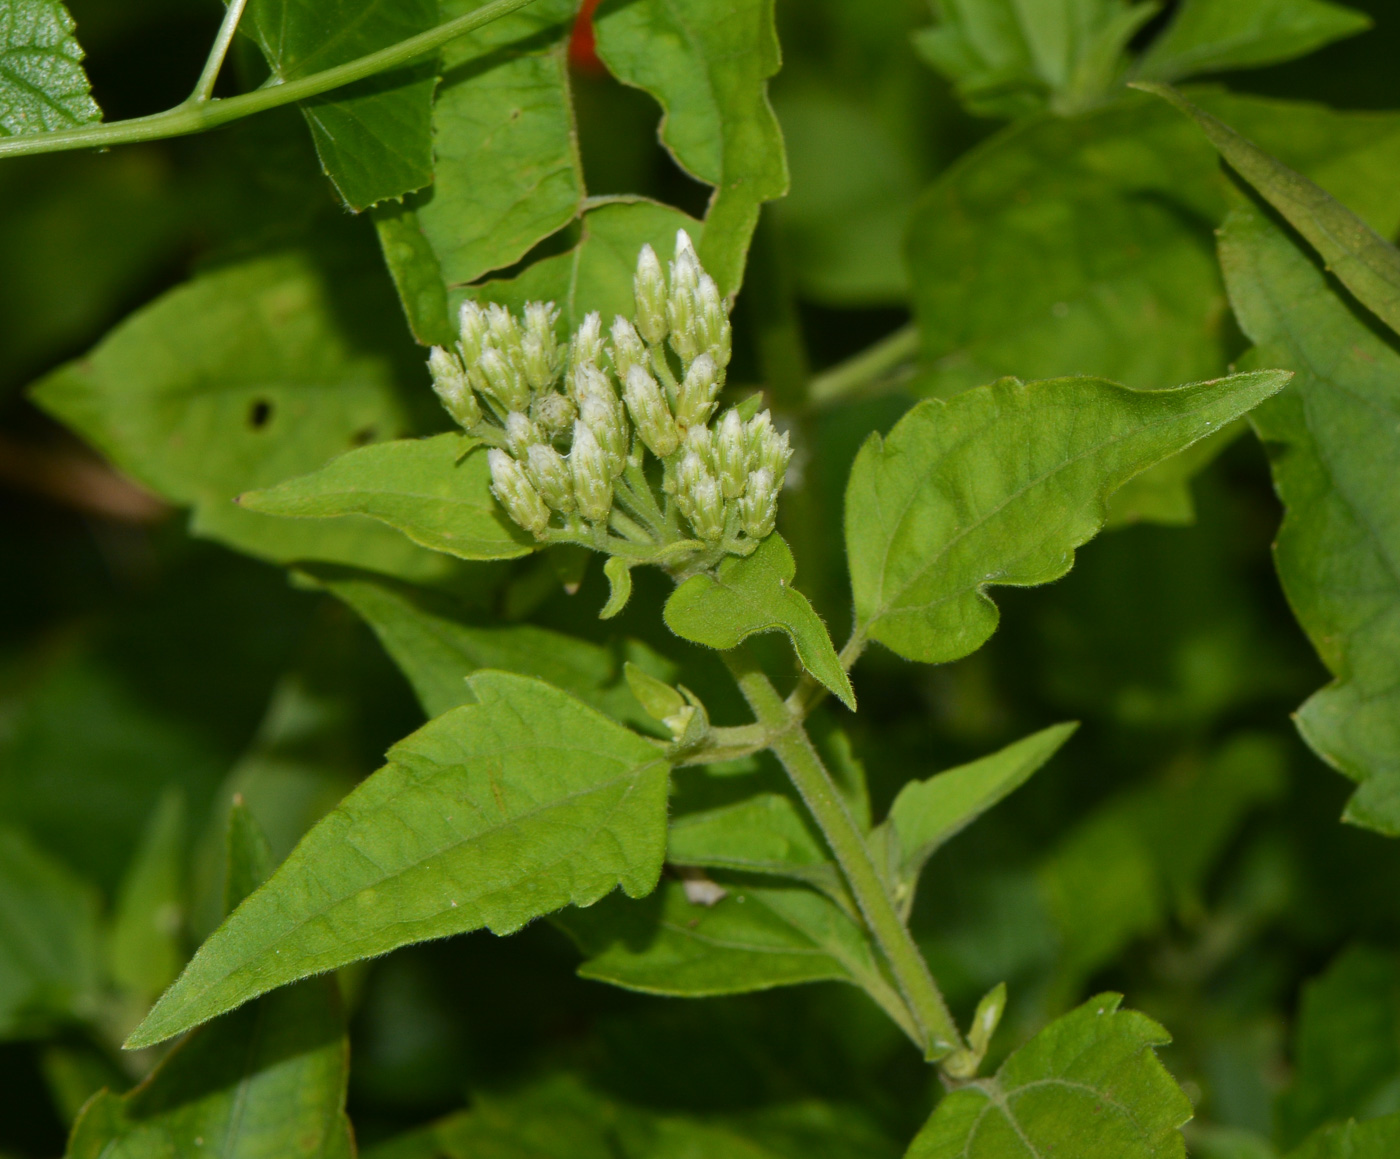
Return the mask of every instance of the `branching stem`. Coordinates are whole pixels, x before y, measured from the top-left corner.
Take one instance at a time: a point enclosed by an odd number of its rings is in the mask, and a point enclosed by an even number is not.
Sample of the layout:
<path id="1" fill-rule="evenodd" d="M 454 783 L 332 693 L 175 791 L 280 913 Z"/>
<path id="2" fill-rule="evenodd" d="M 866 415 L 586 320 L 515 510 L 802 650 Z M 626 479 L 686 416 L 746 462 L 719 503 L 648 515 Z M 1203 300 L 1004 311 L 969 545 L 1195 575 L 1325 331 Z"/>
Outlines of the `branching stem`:
<path id="1" fill-rule="evenodd" d="M 808 400 L 811 405 L 820 407 L 860 393 L 864 389 L 888 378 L 904 364 L 911 362 L 917 354 L 919 339 L 917 327 L 911 323 L 845 361 L 813 377 L 808 384 Z"/>
<path id="2" fill-rule="evenodd" d="M 248 0 L 229 0 L 224 17 L 201 75 L 185 105 L 200 105 L 209 101 Z"/>
<path id="3" fill-rule="evenodd" d="M 196 134 L 261 112 L 310 98 L 425 58 L 449 42 L 529 4 L 533 0 L 493 0 L 479 9 L 381 50 L 331 68 L 303 77 L 224 99 L 190 100 L 164 113 L 65 131 L 0 138 L 0 157 L 96 148 Z"/>
<path id="4" fill-rule="evenodd" d="M 896 910 L 858 826 L 807 735 L 801 718 L 793 713 L 743 646 L 724 654 L 725 661 L 759 723 L 769 728 L 769 746 L 779 759 L 822 832 L 843 873 L 864 918 L 888 964 L 922 1038 L 927 1059 L 935 1060 L 964 1049 L 961 1037 L 919 949 Z"/>

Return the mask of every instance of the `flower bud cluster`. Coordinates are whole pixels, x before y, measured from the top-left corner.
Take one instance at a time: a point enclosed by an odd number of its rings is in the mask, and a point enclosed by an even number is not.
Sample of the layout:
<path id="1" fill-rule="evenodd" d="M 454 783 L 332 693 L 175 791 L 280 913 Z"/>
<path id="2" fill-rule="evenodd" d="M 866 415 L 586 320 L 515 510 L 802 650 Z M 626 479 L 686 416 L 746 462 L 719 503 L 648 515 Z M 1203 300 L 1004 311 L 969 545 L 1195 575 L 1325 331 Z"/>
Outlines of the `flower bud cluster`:
<path id="1" fill-rule="evenodd" d="M 700 263 L 689 237 L 681 230 L 667 270 L 649 245 L 641 249 L 634 279 L 635 317 L 615 316 L 605 338 L 600 314 L 588 314 L 566 346 L 557 339 L 558 311 L 552 303 L 529 302 L 519 318 L 500 305 L 462 304 L 457 349 L 433 348 L 428 364 L 435 389 L 448 412 L 465 430 L 487 442 L 493 492 L 514 521 L 540 539 L 580 539 L 601 545 L 620 516 L 632 543 L 648 539 L 659 547 L 686 536 L 722 551 L 751 549 L 749 543 L 771 533 L 790 452 L 787 436 L 776 431 L 766 411 L 746 420 L 734 409 L 712 424 L 732 351 L 728 304 Z M 660 497 L 652 495 L 643 452 L 659 460 Z"/>

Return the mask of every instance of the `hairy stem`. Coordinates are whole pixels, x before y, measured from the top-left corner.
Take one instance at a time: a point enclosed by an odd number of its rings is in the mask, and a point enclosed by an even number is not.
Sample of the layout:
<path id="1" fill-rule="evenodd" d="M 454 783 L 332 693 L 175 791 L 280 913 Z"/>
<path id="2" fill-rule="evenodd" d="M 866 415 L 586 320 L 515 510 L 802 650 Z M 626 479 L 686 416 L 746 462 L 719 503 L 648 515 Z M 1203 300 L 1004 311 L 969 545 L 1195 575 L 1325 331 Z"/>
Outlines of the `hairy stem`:
<path id="1" fill-rule="evenodd" d="M 862 914 L 886 960 L 923 1039 L 926 1057 L 935 1060 L 964 1049 L 961 1036 L 918 948 L 890 898 L 862 835 L 798 717 L 791 715 L 786 704 L 743 646 L 724 655 L 725 661 L 758 721 L 770 729 L 770 745 L 806 804 L 838 862 Z"/>
<path id="2" fill-rule="evenodd" d="M 823 406 L 859 392 L 863 389 L 889 376 L 903 364 L 910 362 L 918 354 L 918 328 L 911 323 L 893 333 L 860 353 L 811 379 L 807 391 L 809 403 L 815 406 Z"/>
<path id="3" fill-rule="evenodd" d="M 0 138 L 0 157 L 95 148 L 195 134 L 258 113 L 313 97 L 393 69 L 415 63 L 458 37 L 530 4 L 533 0 L 494 0 L 481 8 L 384 49 L 328 69 L 300 78 L 224 99 L 190 101 L 160 114 L 71 130 Z"/>

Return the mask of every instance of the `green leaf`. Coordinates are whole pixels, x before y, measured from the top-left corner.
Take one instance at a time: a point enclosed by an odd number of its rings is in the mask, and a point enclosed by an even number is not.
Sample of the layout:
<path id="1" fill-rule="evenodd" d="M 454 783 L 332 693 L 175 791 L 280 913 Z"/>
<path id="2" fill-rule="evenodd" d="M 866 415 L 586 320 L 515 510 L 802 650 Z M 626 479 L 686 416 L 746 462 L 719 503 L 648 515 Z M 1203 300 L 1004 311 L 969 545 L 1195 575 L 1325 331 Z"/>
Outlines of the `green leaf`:
<path id="1" fill-rule="evenodd" d="M 1165 85 L 1143 84 L 1142 88 L 1165 99 L 1194 119 L 1230 165 L 1274 207 L 1321 255 L 1330 271 L 1367 307 L 1393 329 L 1400 332 L 1400 252 L 1358 216 L 1316 184 L 1268 154 L 1215 117 L 1196 106 Z"/>
<path id="2" fill-rule="evenodd" d="M 184 796 L 177 790 L 166 791 L 150 818 L 140 845 L 119 890 L 108 940 L 108 963 L 111 980 L 146 1008 L 178 974 L 187 956 L 181 935 L 185 910 L 186 842 Z"/>
<path id="3" fill-rule="evenodd" d="M 1077 729 L 1077 722 L 1049 727 L 976 761 L 945 771 L 927 780 L 908 782 L 897 796 L 886 819 L 872 837 L 877 846 L 883 846 L 887 859 L 886 873 L 907 913 L 922 868 L 939 847 L 1016 789 L 1052 757 Z"/>
<path id="4" fill-rule="evenodd" d="M 81 65 L 84 54 L 73 34 L 75 22 L 59 0 L 5 0 L 0 6 L 0 137 L 72 129 L 101 120 L 101 111 L 91 96 L 89 81 Z"/>
<path id="5" fill-rule="evenodd" d="M 781 888 L 734 885 L 713 905 L 689 902 L 682 882 L 667 881 L 646 903 L 634 904 L 615 897 L 591 909 L 567 911 L 553 919 L 577 942 L 587 959 L 579 969 L 580 976 L 636 991 L 683 997 L 701 997 L 748 992 L 810 982 L 838 979 L 861 987 L 902 1026 L 909 1028 L 900 998 L 883 973 L 876 950 L 856 922 L 831 899 L 803 887 Z"/>
<path id="6" fill-rule="evenodd" d="M 842 700 L 849 709 L 855 710 L 855 694 L 825 627 L 805 596 L 789 585 L 795 576 L 795 562 L 786 544 L 778 534 L 769 535 L 749 557 L 726 557 L 713 575 L 706 573 L 690 577 L 671 594 L 663 610 L 666 623 L 678 636 L 724 652 L 733 648 L 752 635 L 780 630 L 788 636 L 804 669 Z"/>
<path id="7" fill-rule="evenodd" d="M 22 1036 L 88 1015 L 95 1004 L 101 957 L 97 924 L 98 899 L 94 890 L 60 863 L 50 858 L 16 830 L 0 827 L 0 1039 Z"/>
<path id="8" fill-rule="evenodd" d="M 433 178 L 431 114 L 436 77 L 430 65 L 389 72 L 300 103 L 323 166 L 347 206 L 356 211 L 429 185 Z M 427 30 L 439 22 L 435 0 L 334 0 L 312 4 L 294 0 L 251 0 L 239 28 L 262 48 L 275 84 L 292 80 L 362 57 Z"/>
<path id="9" fill-rule="evenodd" d="M 396 528 L 416 544 L 466 560 L 512 559 L 528 554 L 538 545 L 508 517 L 491 492 L 487 456 L 477 452 L 479 441 L 459 433 L 445 433 L 428 438 L 395 440 L 352 450 L 309 475 L 293 478 L 267 489 L 239 495 L 239 506 L 262 514 L 301 518 L 334 518 L 349 515 L 366 515 Z"/>
<path id="10" fill-rule="evenodd" d="M 578 0 L 539 0 L 453 41 L 441 54 L 442 81 L 432 113 L 437 170 L 432 188 L 412 201 L 418 226 L 436 256 L 442 281 L 450 288 L 463 286 L 519 260 L 536 244 L 570 222 L 582 208 L 584 190 L 568 88 L 567 45 Z M 450 20 L 482 6 L 477 0 L 443 0 L 441 19 Z"/>
<path id="11" fill-rule="evenodd" d="M 1372 20 L 1362 12 L 1325 0 L 1183 0 L 1165 32 L 1154 41 L 1133 71 L 1139 79 L 1171 81 L 1193 74 L 1262 66 L 1300 57 L 1336 40 L 1358 34 L 1371 27 Z"/>
<path id="12" fill-rule="evenodd" d="M 846 492 L 846 541 L 859 631 L 907 658 L 931 663 L 951 661 L 978 649 L 995 630 L 999 613 L 984 589 L 991 584 L 1033 585 L 1059 578 L 1071 568 L 1074 550 L 1103 526 L 1108 496 L 1131 477 L 1225 425 L 1280 389 L 1290 376 L 1281 372 L 1259 372 L 1144 394 L 1096 378 L 1063 379 L 1027 384 L 1010 378 L 942 401 L 925 400 L 905 415 L 885 440 L 872 434 L 856 457 Z"/>
<path id="13" fill-rule="evenodd" d="M 354 1152 L 350 1124 L 343 1110 L 350 1058 L 336 979 L 314 979 L 284 990 L 198 1030 L 177 1045 L 139 1086 L 123 1097 L 104 1090 L 87 1104 L 74 1127 L 66 1159 L 166 1159 L 170 1156 L 197 1155 L 220 1159 L 282 1159 L 291 1155 L 311 1159 L 352 1159 Z"/>
<path id="14" fill-rule="evenodd" d="M 1305 1144 L 1289 1154 L 1288 1159 L 1388 1159 L 1400 1150 L 1400 1112 L 1361 1123 L 1351 1122 L 1321 1129 L 1307 1140 Z"/>
<path id="15" fill-rule="evenodd" d="M 384 310 L 394 310 L 376 270 L 324 268 L 305 253 L 290 253 L 226 266 L 178 287 L 118 325 L 92 353 L 57 370 L 34 387 L 34 401 L 76 430 L 135 480 L 175 503 L 193 506 L 193 530 L 265 559 L 345 562 L 418 580 L 442 579 L 454 565 L 411 544 L 397 533 L 361 517 L 323 524 L 292 523 L 241 510 L 231 500 L 241 492 L 309 471 L 365 440 L 397 436 L 410 426 L 396 386 L 395 350 L 382 342 Z"/>
<path id="16" fill-rule="evenodd" d="M 1280 1142 L 1290 1147 L 1324 1124 L 1354 1117 L 1366 1118 L 1394 1108 L 1395 1089 L 1400 1079 L 1400 961 L 1395 954 L 1358 945 L 1341 952 L 1323 974 L 1307 982 L 1303 989 L 1292 1049 L 1293 1080 L 1275 1105 Z"/>
<path id="17" fill-rule="evenodd" d="M 415 211 L 402 203 L 377 206 L 372 213 L 386 265 L 392 277 L 411 331 L 416 341 L 423 346 L 439 345 L 450 349 L 459 340 L 459 333 L 449 318 L 447 291 L 436 255 L 422 229 Z"/>
<path id="18" fill-rule="evenodd" d="M 1195 504 L 1191 489 L 1191 481 L 1247 430 L 1246 420 L 1237 420 L 1130 480 L 1110 497 L 1106 528 L 1115 528 L 1142 521 L 1172 526 L 1186 526 L 1195 522 Z"/>
<path id="19" fill-rule="evenodd" d="M 1319 755 L 1362 786 L 1347 805 L 1346 819 L 1391 835 L 1400 835 L 1400 498 L 1384 465 L 1400 461 L 1400 354 L 1367 326 L 1329 286 L 1323 272 L 1259 212 L 1244 208 L 1232 215 L 1221 235 L 1221 260 L 1240 325 L 1258 345 L 1258 359 L 1298 369 L 1292 387 L 1253 418 L 1267 450 L 1285 514 L 1275 548 L 1276 567 L 1293 611 L 1335 679 L 1305 703 L 1295 719 L 1305 739 Z"/>
<path id="20" fill-rule="evenodd" d="M 668 861 L 674 864 L 788 877 L 809 884 L 854 912 L 840 873 L 790 798 L 774 793 L 759 793 L 737 804 L 677 817 L 671 824 L 668 839 Z"/>
<path id="21" fill-rule="evenodd" d="M 767 99 L 767 81 L 781 65 L 772 0 L 732 0 L 718 11 L 709 0 L 607 0 L 594 17 L 598 54 L 616 78 L 650 93 L 662 106 L 661 140 L 684 171 L 716 188 L 706 216 L 706 229 L 697 246 L 701 260 L 725 294 L 734 295 L 742 280 L 745 258 L 762 203 L 785 195 L 789 185 L 781 131 Z"/>
<path id="22" fill-rule="evenodd" d="M 634 727 L 653 730 L 655 724 L 637 702 L 623 677 L 623 665 L 628 660 L 665 679 L 675 678 L 670 663 L 637 641 L 626 641 L 621 648 L 610 648 L 529 624 L 503 624 L 469 614 L 459 601 L 361 573 L 320 570 L 311 572 L 316 581 L 350 606 L 367 622 L 413 687 L 426 714 L 432 718 L 471 700 L 467 679 L 479 669 L 496 669 L 534 677 L 561 688 L 602 712 Z"/>
<path id="23" fill-rule="evenodd" d="M 1141 1013 L 1119 1010 L 1121 995 L 1103 993 L 1052 1023 L 1009 1057 L 993 1078 L 958 1087 L 945 1097 L 909 1149 L 906 1159 L 1017 1159 L 1037 1155 L 1071 1155 L 1078 1159 L 1166 1159 L 1186 1156 L 1179 1129 L 1192 1115 L 1191 1104 L 1153 1052 L 1171 1039 L 1163 1028 Z"/>
<path id="24" fill-rule="evenodd" d="M 133 1047 L 159 1042 L 276 987 L 414 942 L 489 927 L 494 933 L 512 933 L 532 919 L 569 904 L 590 906 L 619 884 L 632 897 L 654 889 L 664 853 L 668 768 L 660 748 L 543 682 L 503 673 L 481 672 L 469 681 L 476 702 L 449 711 L 390 749 L 388 765 L 367 779 L 307 835 L 267 883 L 247 899 L 206 943 L 129 1042 Z"/>

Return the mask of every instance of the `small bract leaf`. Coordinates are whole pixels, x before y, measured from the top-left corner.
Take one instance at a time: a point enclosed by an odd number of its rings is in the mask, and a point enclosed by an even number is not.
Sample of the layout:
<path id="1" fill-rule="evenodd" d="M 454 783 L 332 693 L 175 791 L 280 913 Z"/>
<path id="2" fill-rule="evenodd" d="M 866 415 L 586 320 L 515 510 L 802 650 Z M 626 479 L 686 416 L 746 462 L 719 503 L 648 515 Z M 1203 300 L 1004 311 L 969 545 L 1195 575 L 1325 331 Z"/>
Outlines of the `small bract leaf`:
<path id="1" fill-rule="evenodd" d="M 90 84 L 81 64 L 84 54 L 73 34 L 74 22 L 60 0 L 6 0 L 0 7 L 0 137 L 72 129 L 101 120 L 101 112 L 90 94 Z"/>
<path id="2" fill-rule="evenodd" d="M 537 545 L 524 530 L 512 522 L 490 489 L 491 477 L 486 456 L 475 439 L 456 433 L 446 433 L 425 439 L 388 441 L 351 451 L 311 474 L 288 480 L 265 490 L 245 493 L 238 498 L 241 507 L 269 515 L 321 518 L 363 514 L 394 527 L 420 546 L 468 560 L 510 559 L 529 554 Z"/>
<path id="3" fill-rule="evenodd" d="M 804 669 L 854 710 L 854 691 L 822 621 L 803 594 L 789 586 L 795 575 L 795 561 L 782 537 L 772 533 L 747 557 L 727 557 L 714 573 L 691 576 L 672 593 L 663 610 L 667 625 L 681 637 L 721 651 L 733 649 L 749 636 L 779 630 L 788 636 Z"/>
<path id="4" fill-rule="evenodd" d="M 1136 1012 L 1119 1010 L 1120 995 L 1103 993 L 1046 1027 L 1007 1059 L 994 1078 L 972 1082 L 948 1093 L 910 1147 L 906 1159 L 1024 1159 L 1029 1155 L 1071 1155 L 1078 1159 L 1174 1159 L 1186 1156 L 1180 1128 L 1192 1116 L 1192 1105 L 1155 1055 L 1154 1048 L 1170 1042 L 1170 1036 L 1156 1022 Z"/>
<path id="5" fill-rule="evenodd" d="M 1131 477 L 1215 431 L 1281 389 L 1290 376 L 1280 371 L 1253 373 L 1161 391 L 1139 393 L 1097 378 L 1067 378 L 1029 384 L 1010 379 L 965 392 L 947 402 L 928 400 L 911 409 L 884 440 L 872 434 L 853 464 L 846 496 L 846 541 L 859 629 L 907 658 L 931 663 L 951 661 L 976 650 L 995 630 L 999 613 L 984 589 L 991 584 L 1034 585 L 1058 578 L 1071 568 L 1074 550 L 1103 527 L 1108 496 Z"/>
<path id="6" fill-rule="evenodd" d="M 132 1048 L 159 1042 L 281 985 L 410 943 L 481 928 L 504 934 L 567 904 L 590 906 L 619 885 L 633 897 L 653 890 L 664 857 L 668 767 L 661 749 L 540 680 L 484 671 L 469 681 L 476 703 L 453 709 L 390 749 L 389 764 L 366 780 L 309 833 L 263 887 L 250 896 L 205 944 L 129 1041 Z"/>
<path id="7" fill-rule="evenodd" d="M 604 565 L 604 572 L 610 586 L 610 595 L 599 614 L 600 619 L 611 619 L 623 610 L 630 598 L 632 588 L 631 563 L 620 556 L 611 556 Z"/>

